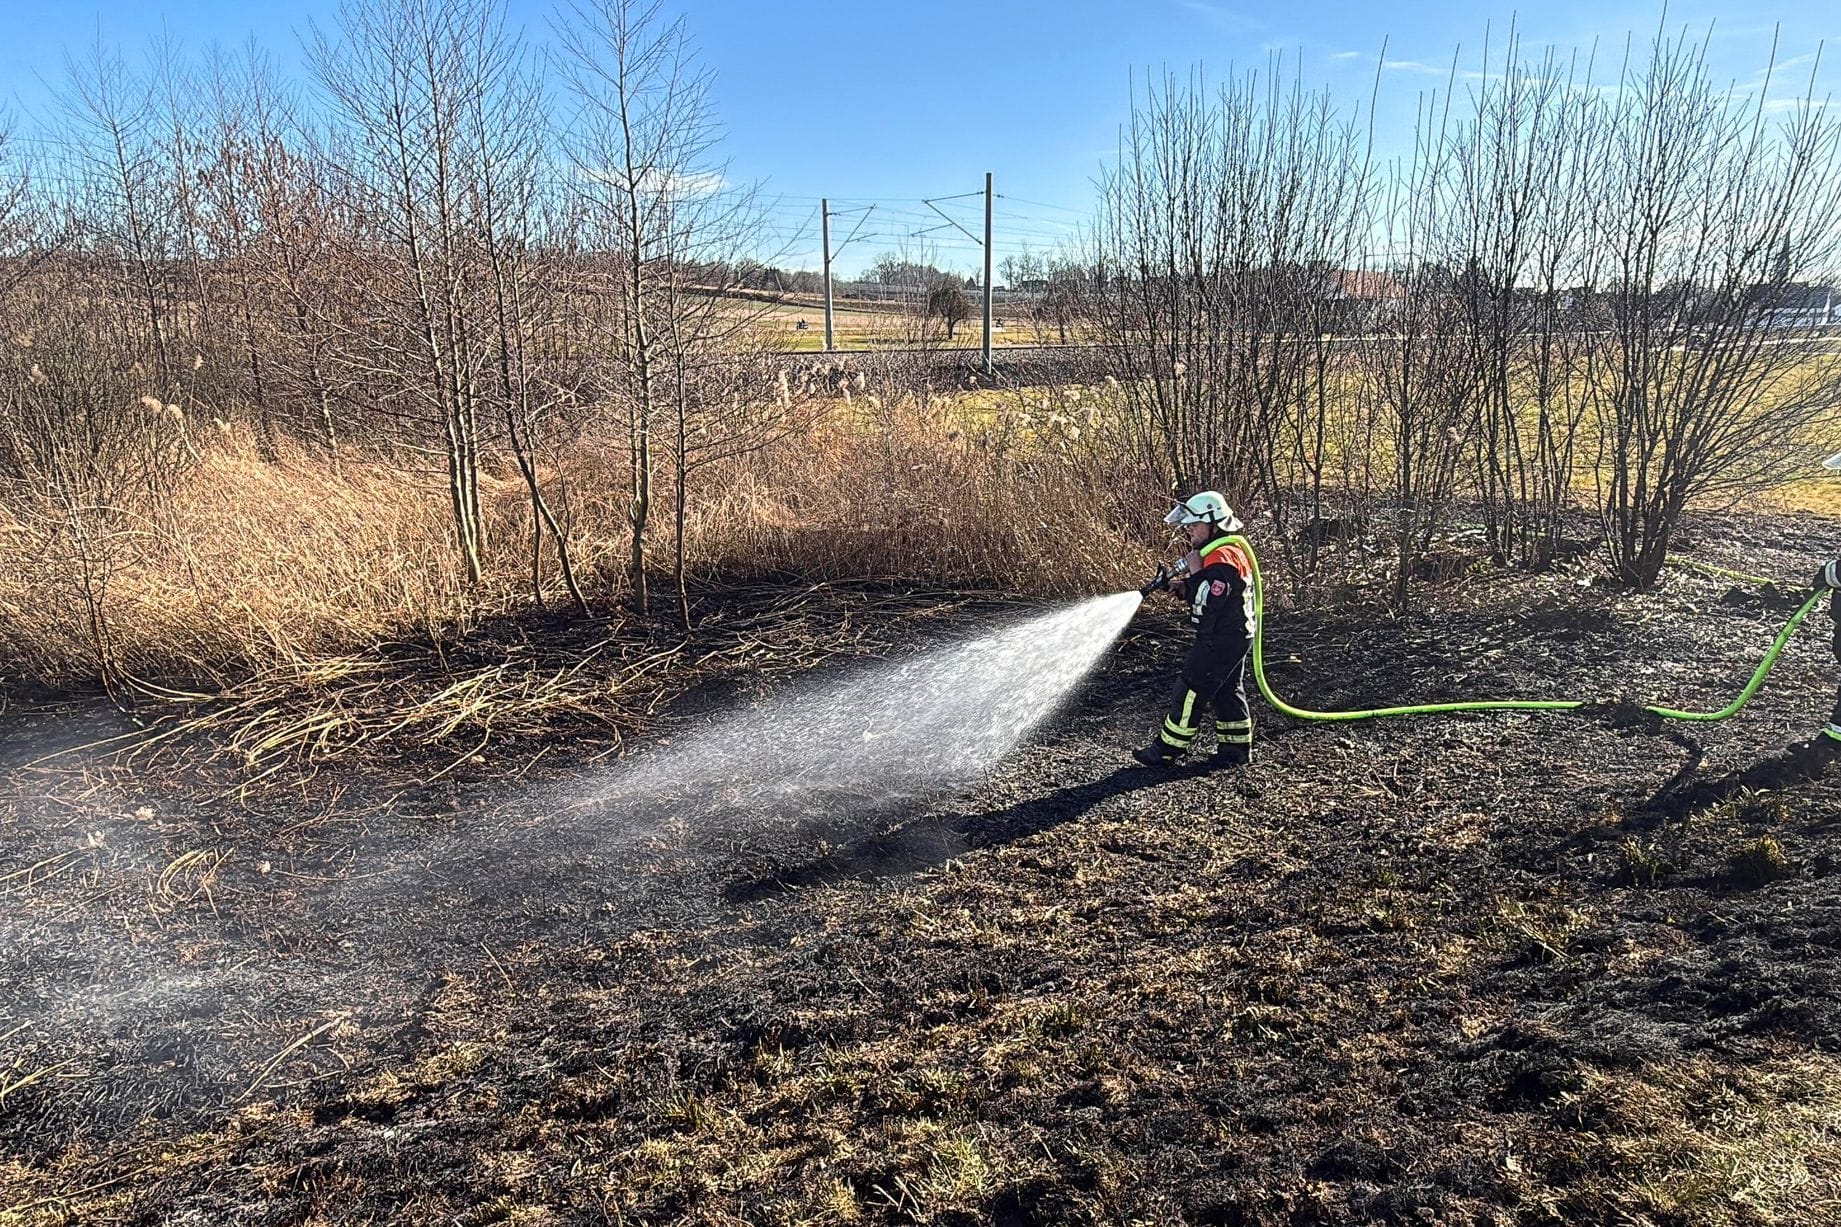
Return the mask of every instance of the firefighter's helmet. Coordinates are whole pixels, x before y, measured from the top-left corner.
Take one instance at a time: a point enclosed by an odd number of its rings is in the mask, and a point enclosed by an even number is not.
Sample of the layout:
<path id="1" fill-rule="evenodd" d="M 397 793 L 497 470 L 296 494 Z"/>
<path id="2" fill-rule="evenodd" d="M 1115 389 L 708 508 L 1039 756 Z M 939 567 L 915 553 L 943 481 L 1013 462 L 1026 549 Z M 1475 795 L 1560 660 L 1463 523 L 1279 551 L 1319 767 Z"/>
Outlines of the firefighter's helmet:
<path id="1" fill-rule="evenodd" d="M 1185 526 L 1198 523 L 1209 524 L 1224 532 L 1239 532 L 1243 526 L 1221 494 L 1213 491 L 1204 491 L 1176 504 L 1164 519 L 1167 526 Z"/>

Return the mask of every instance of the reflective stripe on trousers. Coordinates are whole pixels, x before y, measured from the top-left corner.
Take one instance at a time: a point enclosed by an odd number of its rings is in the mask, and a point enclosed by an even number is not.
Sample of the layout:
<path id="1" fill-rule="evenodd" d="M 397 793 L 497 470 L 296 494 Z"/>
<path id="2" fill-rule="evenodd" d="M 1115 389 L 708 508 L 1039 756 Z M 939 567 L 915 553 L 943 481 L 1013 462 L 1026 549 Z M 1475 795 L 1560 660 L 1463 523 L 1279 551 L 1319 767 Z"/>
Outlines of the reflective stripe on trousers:
<path id="1" fill-rule="evenodd" d="M 1160 739 L 1166 744 L 1179 749 L 1187 749 L 1199 731 L 1199 727 L 1194 718 L 1194 710 L 1200 696 L 1194 690 L 1184 688 L 1178 704 L 1173 705 L 1173 711 L 1164 721 Z"/>
<path id="2" fill-rule="evenodd" d="M 1249 718 L 1236 721 L 1216 721 L 1215 728 L 1218 743 L 1225 745 L 1251 746 L 1253 742 L 1253 721 Z"/>
<path id="3" fill-rule="evenodd" d="M 1200 732 L 1200 708 L 1205 705 L 1213 708 L 1217 744 L 1221 746 L 1250 747 L 1254 744 L 1254 724 L 1245 693 L 1247 659 L 1244 655 L 1220 681 L 1202 679 L 1203 689 L 1199 689 L 1186 677 L 1173 697 L 1159 734 L 1160 743 L 1174 750 L 1188 750 Z"/>

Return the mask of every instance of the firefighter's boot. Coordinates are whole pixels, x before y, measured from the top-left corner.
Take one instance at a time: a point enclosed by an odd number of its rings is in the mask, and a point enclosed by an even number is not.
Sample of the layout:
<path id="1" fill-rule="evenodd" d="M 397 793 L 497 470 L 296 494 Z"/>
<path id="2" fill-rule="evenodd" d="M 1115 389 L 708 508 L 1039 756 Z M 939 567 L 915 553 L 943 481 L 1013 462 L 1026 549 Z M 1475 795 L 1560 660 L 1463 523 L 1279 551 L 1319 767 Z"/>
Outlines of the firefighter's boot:
<path id="1" fill-rule="evenodd" d="M 1211 756 L 1211 765 L 1216 769 L 1244 767 L 1250 763 L 1252 755 L 1252 747 L 1248 745 L 1217 744 Z"/>
<path id="2" fill-rule="evenodd" d="M 1147 746 L 1133 751 L 1132 757 L 1139 763 L 1149 767 L 1173 767 L 1181 762 L 1186 752 L 1184 748 L 1174 746 L 1165 741 L 1161 735 Z"/>

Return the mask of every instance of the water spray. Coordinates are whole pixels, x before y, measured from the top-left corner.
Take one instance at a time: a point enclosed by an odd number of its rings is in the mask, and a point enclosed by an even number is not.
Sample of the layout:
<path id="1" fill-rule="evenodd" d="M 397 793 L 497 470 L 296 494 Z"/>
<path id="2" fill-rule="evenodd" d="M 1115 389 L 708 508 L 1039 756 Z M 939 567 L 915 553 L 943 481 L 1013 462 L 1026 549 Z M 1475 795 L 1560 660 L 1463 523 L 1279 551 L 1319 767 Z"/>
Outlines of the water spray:
<path id="1" fill-rule="evenodd" d="M 582 800 L 591 806 L 674 797 L 772 814 L 840 802 L 852 808 L 933 794 L 977 778 L 1061 707 L 1130 622 L 1143 598 L 1128 591 L 1064 605 L 964 637 L 789 688 L 749 710 L 726 714 L 633 761 Z"/>

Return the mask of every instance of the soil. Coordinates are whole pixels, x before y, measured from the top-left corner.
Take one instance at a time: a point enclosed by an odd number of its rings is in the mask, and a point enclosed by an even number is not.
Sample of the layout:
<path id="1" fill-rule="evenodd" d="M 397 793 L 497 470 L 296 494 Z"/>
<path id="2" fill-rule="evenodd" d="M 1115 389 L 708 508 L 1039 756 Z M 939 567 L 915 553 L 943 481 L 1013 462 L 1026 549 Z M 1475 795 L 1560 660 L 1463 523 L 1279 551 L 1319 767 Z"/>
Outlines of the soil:
<path id="1" fill-rule="evenodd" d="M 1248 769 L 1155 771 L 1133 765 L 1180 660 L 1185 629 L 1170 604 L 1148 609 L 1065 710 L 979 782 L 931 798 L 813 795 L 770 807 L 730 794 L 621 798 L 611 752 L 669 754 L 669 726 L 639 737 L 589 721 L 543 738 L 359 754 L 243 782 L 203 745 L 137 758 L 136 731 L 94 703 L 37 704 L 0 720 L 0 1223 L 688 1222 L 1175 1223 L 1829 1223 L 1841 1202 L 1841 766 L 1785 748 L 1821 726 L 1836 688 L 1824 616 L 1793 643 L 1757 700 L 1725 724 L 1654 727 L 1614 717 L 1498 714 L 1308 726 L 1259 710 L 1260 748 Z M 1646 597 L 1608 591 L 1584 568 L 1540 575 L 1476 574 L 1433 589 L 1417 613 L 1273 611 L 1267 649 L 1273 686 L 1292 701 L 1322 709 L 1478 697 L 1625 698 L 1712 709 L 1736 693 L 1786 615 L 1783 602 L 1686 570 Z M 1833 552 L 1838 523 L 1804 515 L 1707 526 L 1685 549 L 1707 562 L 1795 580 Z M 871 652 L 974 625 L 988 608 L 917 620 L 912 600 L 855 645 Z M 738 698 L 740 672 L 666 708 L 686 727 Z"/>

